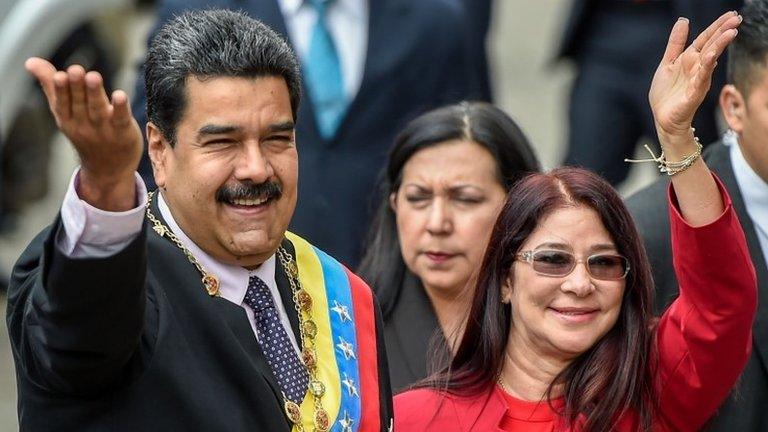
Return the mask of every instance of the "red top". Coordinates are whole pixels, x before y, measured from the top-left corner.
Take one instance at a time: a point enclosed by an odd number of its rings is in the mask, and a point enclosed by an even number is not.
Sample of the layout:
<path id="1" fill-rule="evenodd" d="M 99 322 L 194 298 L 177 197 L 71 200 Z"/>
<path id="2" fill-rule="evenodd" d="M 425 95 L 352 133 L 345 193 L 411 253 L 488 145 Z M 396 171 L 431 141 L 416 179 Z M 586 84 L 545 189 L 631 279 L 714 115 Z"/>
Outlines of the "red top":
<path id="1" fill-rule="evenodd" d="M 498 392 L 503 396 L 506 404 L 506 411 L 499 424 L 499 428 L 505 431 L 518 431 L 522 430 L 534 432 L 548 432 L 554 430 L 557 423 L 557 417 L 547 401 L 534 402 L 521 400 L 514 397 L 503 391 Z M 550 403 L 556 408 L 561 408 L 563 405 L 563 398 L 558 398 Z"/>
<path id="2" fill-rule="evenodd" d="M 728 394 L 745 365 L 751 349 L 751 330 L 756 308 L 756 278 L 742 230 L 727 193 L 718 180 L 726 210 L 717 220 L 703 227 L 693 228 L 682 219 L 671 186 L 669 191 L 671 231 L 675 271 L 679 281 L 680 295 L 661 317 L 657 329 L 659 376 L 656 392 L 659 408 L 654 419 L 654 431 L 688 431 L 700 429 Z M 529 402 L 516 399 L 495 386 L 492 391 L 473 397 L 461 397 L 430 389 L 410 390 L 394 398 L 395 428 L 398 432 L 535 431 L 557 431 L 558 419 L 547 402 Z M 635 431 L 637 418 L 633 415 L 627 415 L 615 426 L 618 431 Z M 562 398 L 551 403 L 563 405 Z"/>

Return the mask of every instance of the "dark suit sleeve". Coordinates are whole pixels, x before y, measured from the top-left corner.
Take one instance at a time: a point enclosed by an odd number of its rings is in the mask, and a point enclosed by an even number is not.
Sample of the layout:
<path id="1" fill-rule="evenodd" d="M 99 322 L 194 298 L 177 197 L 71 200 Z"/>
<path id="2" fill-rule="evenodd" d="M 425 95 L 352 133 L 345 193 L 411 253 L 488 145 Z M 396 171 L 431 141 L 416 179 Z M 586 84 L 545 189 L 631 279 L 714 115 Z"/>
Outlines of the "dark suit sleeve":
<path id="1" fill-rule="evenodd" d="M 146 299 L 145 283 L 146 269 L 146 235 L 144 231 L 120 253 L 101 259 L 72 259 L 63 254 L 55 244 L 56 234 L 64 227 L 58 219 L 45 236 L 39 236 L 22 255 L 14 269 L 8 298 L 7 321 L 18 374 L 23 374 L 36 385 L 51 392 L 72 395 L 93 395 L 121 382 L 126 376 L 128 364 L 137 351 L 143 330 Z"/>
<path id="2" fill-rule="evenodd" d="M 378 377 L 381 406 L 380 411 L 382 430 L 386 432 L 394 416 L 393 411 L 393 404 L 391 384 L 384 335 L 384 325 L 378 301 L 374 295 L 373 297 L 375 316 L 376 334 L 378 370 Z"/>
<path id="3" fill-rule="evenodd" d="M 667 197 L 667 188 L 669 181 L 665 176 L 651 185 L 631 196 L 627 201 L 627 206 L 634 219 L 639 232 L 642 237 L 649 260 L 655 284 L 655 311 L 658 316 L 667 308 L 678 295 L 678 282 L 672 264 L 672 252 L 670 234 L 669 207 Z"/>

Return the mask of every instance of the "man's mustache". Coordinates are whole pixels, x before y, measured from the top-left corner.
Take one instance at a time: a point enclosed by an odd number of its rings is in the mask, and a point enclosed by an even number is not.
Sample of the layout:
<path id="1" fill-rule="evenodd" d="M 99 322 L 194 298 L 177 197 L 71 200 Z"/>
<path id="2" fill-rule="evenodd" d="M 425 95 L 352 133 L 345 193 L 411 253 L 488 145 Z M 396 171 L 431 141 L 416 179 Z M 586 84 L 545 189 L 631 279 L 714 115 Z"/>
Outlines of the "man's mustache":
<path id="1" fill-rule="evenodd" d="M 266 198 L 266 200 L 279 199 L 282 195 L 282 187 L 279 182 L 269 181 L 258 183 L 248 181 L 230 185 L 224 185 L 219 188 L 216 193 L 216 201 L 224 203 L 231 203 L 236 200 L 245 199 L 259 199 Z"/>

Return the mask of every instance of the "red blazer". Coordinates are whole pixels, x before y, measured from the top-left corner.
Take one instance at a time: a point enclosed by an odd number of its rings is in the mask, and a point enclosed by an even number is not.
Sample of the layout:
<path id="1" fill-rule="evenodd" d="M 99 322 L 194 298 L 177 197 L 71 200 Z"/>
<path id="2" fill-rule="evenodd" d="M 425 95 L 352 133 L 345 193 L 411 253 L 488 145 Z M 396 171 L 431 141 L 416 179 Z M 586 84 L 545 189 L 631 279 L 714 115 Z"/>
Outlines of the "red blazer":
<path id="1" fill-rule="evenodd" d="M 680 295 L 661 317 L 656 331 L 659 369 L 656 391 L 659 409 L 654 420 L 654 430 L 690 431 L 700 429 L 726 397 L 745 365 L 751 349 L 751 330 L 756 308 L 756 278 L 742 229 L 727 193 L 718 180 L 726 209 L 717 220 L 703 227 L 691 227 L 682 219 L 671 186 L 669 190 L 672 247 L 674 252 L 674 267 L 680 284 Z M 502 431 L 499 426 L 508 408 L 506 400 L 495 385 L 492 391 L 473 397 L 458 397 L 430 389 L 411 390 L 395 397 L 395 428 L 398 432 L 423 431 L 459 432 L 472 431 Z M 618 422 L 617 429 L 621 431 L 634 430 L 635 418 L 631 415 Z"/>

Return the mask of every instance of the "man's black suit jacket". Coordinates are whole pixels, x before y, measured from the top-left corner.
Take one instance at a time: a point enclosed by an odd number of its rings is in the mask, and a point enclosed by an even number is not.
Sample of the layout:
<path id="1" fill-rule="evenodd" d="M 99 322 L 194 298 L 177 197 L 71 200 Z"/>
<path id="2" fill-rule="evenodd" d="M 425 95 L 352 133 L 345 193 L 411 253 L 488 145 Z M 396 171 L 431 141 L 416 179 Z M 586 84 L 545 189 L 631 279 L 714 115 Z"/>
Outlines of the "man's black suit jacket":
<path id="1" fill-rule="evenodd" d="M 362 81 L 356 96 L 349 106 L 335 136 L 327 140 L 319 134 L 312 103 L 306 90 L 298 113 L 297 130 L 297 145 L 299 157 L 299 202 L 290 228 L 350 267 L 357 265 L 376 199 L 375 194 L 377 177 L 386 162 L 387 154 L 396 134 L 414 117 L 433 108 L 465 99 L 481 99 L 480 80 L 471 52 L 474 41 L 467 33 L 470 28 L 460 2 L 453 0 L 367 0 L 369 5 L 368 40 Z M 291 42 L 277 0 L 163 0 L 158 2 L 158 24 L 184 11 L 212 6 L 240 10 L 260 20 Z M 137 85 L 133 111 L 142 127 L 146 121 L 146 96 L 142 78 Z M 151 178 L 151 170 L 145 157 L 141 173 L 145 179 Z"/>
<path id="2" fill-rule="evenodd" d="M 199 273 L 175 245 L 153 232 L 147 223 L 141 235 L 117 255 L 102 259 L 68 259 L 53 243 L 62 226 L 58 220 L 36 238 L 20 258 L 14 270 L 8 298 L 7 321 L 16 367 L 19 399 L 18 412 L 21 431 L 223 431 L 290 431 L 278 385 L 255 337 L 244 309 L 224 298 L 210 297 L 202 286 Z M 381 320 L 377 309 L 376 324 L 382 425 L 388 425 L 392 415 L 391 398 Z M 298 320 L 287 277 L 277 265 L 276 282 L 298 342 Z M 283 244 L 293 254 L 290 241 Z"/>
<path id="3" fill-rule="evenodd" d="M 753 223 L 748 214 L 731 165 L 730 148 L 720 143 L 714 143 L 705 152 L 704 157 L 710 169 L 718 175 L 728 192 L 745 233 L 747 242 L 757 275 L 758 287 L 758 310 L 753 329 L 753 349 L 745 369 L 737 385 L 705 429 L 715 431 L 768 431 L 768 270 Z M 666 195 L 669 182 L 666 176 L 627 199 L 627 205 L 633 216 L 643 238 L 650 262 L 656 287 L 656 309 L 659 314 L 677 297 L 678 286 L 672 265 L 672 254 L 669 234 L 668 205 Z"/>

